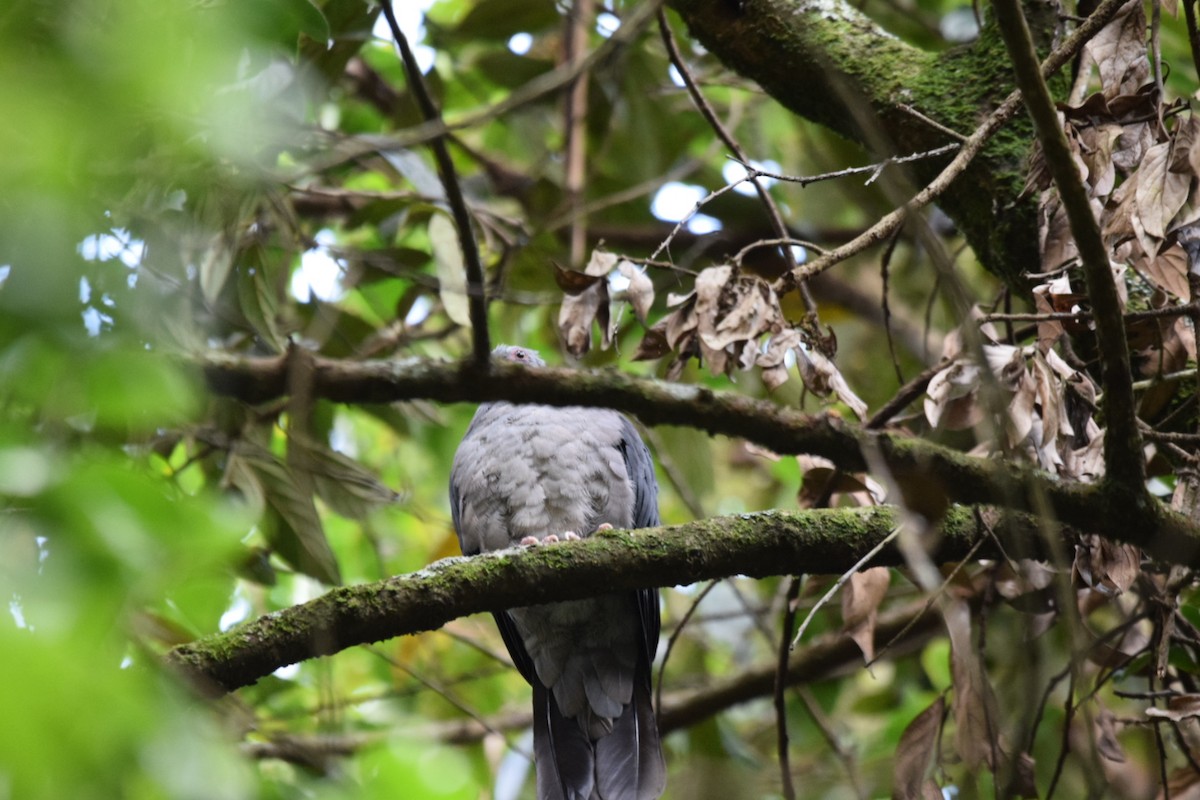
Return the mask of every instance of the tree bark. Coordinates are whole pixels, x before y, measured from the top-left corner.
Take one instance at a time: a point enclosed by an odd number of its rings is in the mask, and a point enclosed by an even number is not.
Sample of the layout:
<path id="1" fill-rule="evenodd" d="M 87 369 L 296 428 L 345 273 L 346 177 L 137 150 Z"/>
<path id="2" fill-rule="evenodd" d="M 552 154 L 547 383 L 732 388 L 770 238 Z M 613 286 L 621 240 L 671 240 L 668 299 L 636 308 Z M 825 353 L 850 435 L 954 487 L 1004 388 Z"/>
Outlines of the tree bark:
<path id="1" fill-rule="evenodd" d="M 953 138 L 921 118 L 926 117 L 966 137 L 1014 88 L 1011 66 L 1002 39 L 989 19 L 973 43 L 934 54 L 903 43 L 844 0 L 753 0 L 669 0 L 695 38 L 734 72 L 753 80 L 788 109 L 866 147 L 880 157 L 926 151 L 953 142 Z M 983 265 L 1015 289 L 1025 290 L 1024 271 L 1038 262 L 1036 198 L 1022 196 L 1028 156 L 1034 139 L 1029 121 L 1023 117 L 1011 121 L 947 192 L 941 206 L 962 230 Z M 1040 53 L 1045 54 L 1058 30 L 1057 4 L 1043 0 L 1026 0 L 1024 7 Z M 929 183 L 949 158 L 927 160 L 911 166 L 915 182 Z M 1061 80 L 1051 86 L 1066 88 Z"/>

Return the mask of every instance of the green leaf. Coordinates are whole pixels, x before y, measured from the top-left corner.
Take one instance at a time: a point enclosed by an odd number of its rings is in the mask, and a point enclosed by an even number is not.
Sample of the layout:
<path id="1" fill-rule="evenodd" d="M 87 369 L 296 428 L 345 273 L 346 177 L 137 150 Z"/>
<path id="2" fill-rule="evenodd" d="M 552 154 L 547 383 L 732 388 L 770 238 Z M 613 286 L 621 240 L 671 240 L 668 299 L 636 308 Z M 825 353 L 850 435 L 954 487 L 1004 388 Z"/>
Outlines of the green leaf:
<path id="1" fill-rule="evenodd" d="M 554 26 L 561 18 L 555 3 L 550 0 L 483 0 L 471 8 L 455 30 L 456 36 L 463 39 L 486 40 L 506 40 L 514 34 L 522 32 L 537 32 Z"/>
<path id="2" fill-rule="evenodd" d="M 384 485 L 371 473 L 355 461 L 324 446 L 301 437 L 293 435 L 289 440 L 289 450 L 294 468 L 302 468 L 311 478 L 317 493 L 337 514 L 354 519 L 361 519 L 376 509 L 399 500 L 401 495 Z"/>
<path id="3" fill-rule="evenodd" d="M 240 441 L 231 457 L 240 456 L 261 487 L 265 504 L 262 525 L 264 535 L 274 551 L 292 567 L 305 574 L 331 585 L 341 584 L 340 571 L 334 554 L 327 540 L 313 500 L 310 481 L 296 475 L 282 460 L 263 448 Z"/>

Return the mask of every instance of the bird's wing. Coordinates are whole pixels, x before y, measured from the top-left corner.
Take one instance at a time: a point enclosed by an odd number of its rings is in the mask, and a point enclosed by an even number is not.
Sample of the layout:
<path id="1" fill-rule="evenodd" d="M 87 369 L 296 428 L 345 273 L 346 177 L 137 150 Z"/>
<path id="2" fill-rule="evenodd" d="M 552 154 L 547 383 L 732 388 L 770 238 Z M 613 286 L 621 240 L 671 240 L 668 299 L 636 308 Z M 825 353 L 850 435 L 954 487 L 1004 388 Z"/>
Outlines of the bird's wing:
<path id="1" fill-rule="evenodd" d="M 627 473 L 634 490 L 634 506 L 633 523 L 636 528 L 657 527 L 660 523 L 657 499 L 657 485 L 653 461 L 648 449 L 631 422 L 621 415 L 621 432 L 618 446 L 624 457 Z M 660 633 L 661 620 L 659 605 L 659 595 L 656 589 L 644 589 L 637 592 L 637 601 L 643 636 L 644 653 L 648 665 L 653 662 Z"/>

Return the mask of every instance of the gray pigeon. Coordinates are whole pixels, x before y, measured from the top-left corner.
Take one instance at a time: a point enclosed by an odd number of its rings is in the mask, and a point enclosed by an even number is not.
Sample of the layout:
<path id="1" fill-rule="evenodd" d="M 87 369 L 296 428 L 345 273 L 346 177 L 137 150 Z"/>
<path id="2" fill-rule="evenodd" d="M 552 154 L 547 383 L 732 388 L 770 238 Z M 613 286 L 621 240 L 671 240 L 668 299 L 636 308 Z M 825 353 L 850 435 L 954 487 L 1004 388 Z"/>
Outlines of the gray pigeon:
<path id="1" fill-rule="evenodd" d="M 534 746 L 538 800 L 654 800 L 664 791 L 666 773 L 651 701 L 651 664 L 661 632 L 657 590 L 648 589 L 584 600 L 518 608 L 494 614 L 505 643 L 519 671 L 533 688 Z M 451 513 L 462 551 L 466 556 L 510 547 L 586 537 L 601 527 L 638 528 L 658 526 L 657 486 L 650 454 L 629 420 L 613 410 L 579 407 L 556 407 L 498 402 L 480 405 L 457 451 L 450 479 Z M 500 345 L 492 355 L 533 366 L 545 366 L 534 350 Z"/>

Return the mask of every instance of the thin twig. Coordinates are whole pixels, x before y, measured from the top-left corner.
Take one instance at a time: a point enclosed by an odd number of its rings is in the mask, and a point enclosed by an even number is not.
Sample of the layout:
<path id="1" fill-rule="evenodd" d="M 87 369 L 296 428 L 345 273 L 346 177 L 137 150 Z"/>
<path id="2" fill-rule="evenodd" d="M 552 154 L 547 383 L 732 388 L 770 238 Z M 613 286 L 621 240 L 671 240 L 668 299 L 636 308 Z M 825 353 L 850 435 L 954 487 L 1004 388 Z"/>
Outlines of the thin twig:
<path id="1" fill-rule="evenodd" d="M 896 394 L 869 419 L 863 426 L 867 429 L 876 429 L 880 428 L 917 398 L 923 394 L 929 383 L 936 374 L 946 367 L 946 363 L 939 363 L 928 367 L 899 389 Z"/>
<path id="2" fill-rule="evenodd" d="M 1196 0 L 1184 0 L 1182 4 L 1184 12 L 1188 38 L 1193 64 L 1199 76 L 1200 74 L 1200 30 L 1198 30 L 1194 4 Z"/>
<path id="3" fill-rule="evenodd" d="M 723 579 L 714 579 L 707 584 L 696 596 L 668 639 L 664 654 L 659 666 L 656 683 L 654 708 L 661 713 L 662 707 L 662 695 L 663 675 L 668 660 L 679 637 L 702 602 L 707 596 Z"/>
<path id="4" fill-rule="evenodd" d="M 791 642 L 791 648 L 796 647 L 818 610 L 824 606 L 841 588 L 850 578 L 854 574 L 860 570 L 895 539 L 902 529 L 903 525 L 897 525 L 890 533 L 879 542 L 848 570 L 844 572 L 830 588 L 811 608 Z"/>
<path id="5" fill-rule="evenodd" d="M 721 121 L 701 91 L 680 53 L 664 11 L 660 8 L 657 15 L 660 34 L 670 60 L 678 72 L 694 104 L 718 137 L 741 162 L 749 162 L 746 152 Z M 788 239 L 789 232 L 779 208 L 761 180 L 755 179 L 751 182 L 765 208 L 777 238 Z M 807 310 L 815 314 L 817 307 L 806 282 L 802 282 L 798 285 Z M 793 265 L 797 260 L 781 247 L 780 251 Z"/>
<path id="6" fill-rule="evenodd" d="M 774 687 L 774 702 L 776 717 L 778 754 L 782 783 L 782 794 L 786 800 L 795 800 L 795 789 L 792 779 L 790 765 L 785 695 L 790 651 L 789 642 L 795 619 L 795 607 L 802 581 L 799 576 L 792 576 L 788 587 L 783 615 L 783 624 L 778 647 L 778 659 Z"/>
<path id="7" fill-rule="evenodd" d="M 476 365 L 486 366 L 490 353 L 486 299 L 484 295 L 484 272 L 477 244 L 473 234 L 471 218 L 444 137 L 439 136 L 432 139 L 429 144 L 436 160 L 449 207 L 453 216 L 463 257 L 467 284 L 469 314 L 472 327 L 473 357 Z M 414 54 L 396 19 L 391 0 L 386 0 L 381 5 L 392 34 L 400 51 L 410 87 L 426 121 L 441 123 L 441 114 L 430 96 Z"/>

